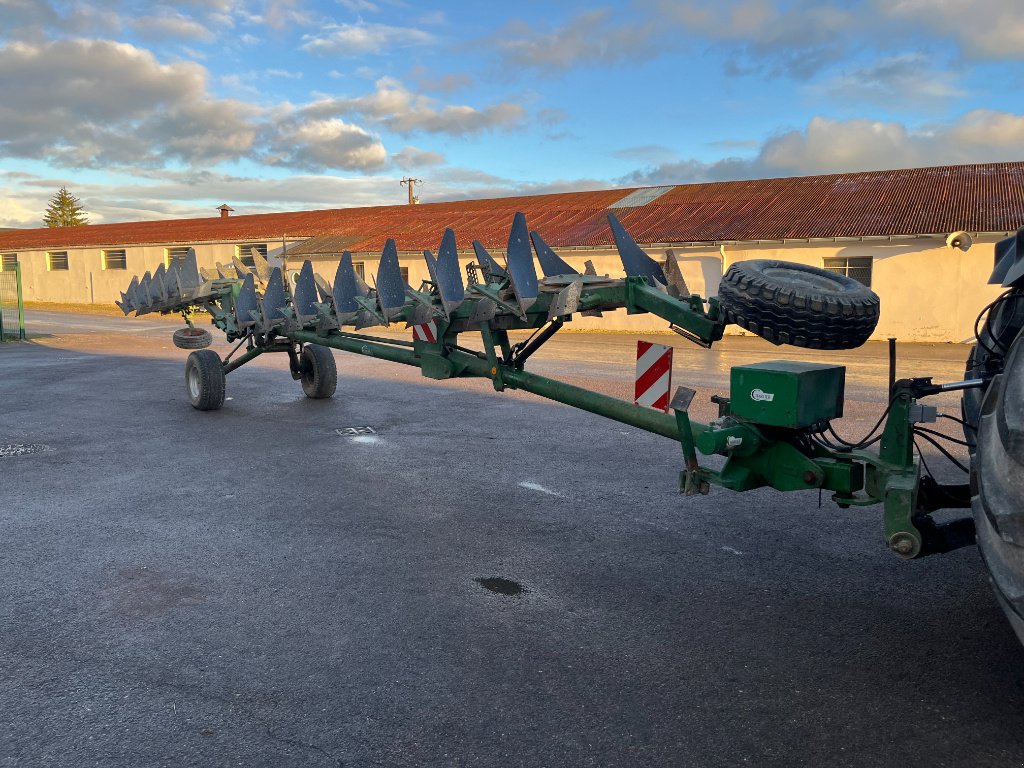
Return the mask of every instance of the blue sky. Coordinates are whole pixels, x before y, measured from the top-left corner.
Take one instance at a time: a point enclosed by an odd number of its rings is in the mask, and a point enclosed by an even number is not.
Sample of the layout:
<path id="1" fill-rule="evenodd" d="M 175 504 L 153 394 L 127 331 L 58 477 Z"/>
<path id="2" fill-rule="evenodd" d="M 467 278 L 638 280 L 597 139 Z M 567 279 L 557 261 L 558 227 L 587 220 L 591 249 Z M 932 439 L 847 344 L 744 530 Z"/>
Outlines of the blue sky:
<path id="1" fill-rule="evenodd" d="M 0 0 L 0 226 L 39 226 L 48 197 L 62 184 L 82 199 L 93 223 L 211 215 L 222 201 L 244 213 L 403 202 L 402 176 L 423 178 L 423 202 L 515 194 L 1024 159 L 1024 13 L 1018 0 L 719 0 L 621 0 L 617 2 L 420 3 L 401 0 L 190 0 L 183 2 Z"/>

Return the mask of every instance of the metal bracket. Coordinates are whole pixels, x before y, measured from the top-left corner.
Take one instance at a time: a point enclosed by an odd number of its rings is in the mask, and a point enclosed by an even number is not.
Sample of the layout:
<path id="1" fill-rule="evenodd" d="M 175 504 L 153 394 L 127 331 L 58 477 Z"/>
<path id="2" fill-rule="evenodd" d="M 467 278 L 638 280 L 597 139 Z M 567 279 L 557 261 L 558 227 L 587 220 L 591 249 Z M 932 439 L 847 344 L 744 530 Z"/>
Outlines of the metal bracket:
<path id="1" fill-rule="evenodd" d="M 521 369 L 529 357 L 535 352 L 563 326 L 563 321 L 556 317 L 540 328 L 526 340 L 513 345 L 505 356 L 503 362 L 508 365 Z"/>

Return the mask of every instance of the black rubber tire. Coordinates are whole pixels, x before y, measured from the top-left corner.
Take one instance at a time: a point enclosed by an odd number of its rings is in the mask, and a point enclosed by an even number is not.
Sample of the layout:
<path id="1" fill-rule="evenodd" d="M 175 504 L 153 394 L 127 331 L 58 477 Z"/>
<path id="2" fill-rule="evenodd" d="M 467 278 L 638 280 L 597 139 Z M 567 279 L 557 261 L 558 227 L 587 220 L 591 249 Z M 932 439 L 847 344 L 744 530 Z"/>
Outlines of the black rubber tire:
<path id="1" fill-rule="evenodd" d="M 300 379 L 303 390 L 306 396 L 313 399 L 325 399 L 333 396 L 337 386 L 337 368 L 334 356 L 330 348 L 320 345 L 306 344 L 303 348 L 300 358 Z"/>
<path id="2" fill-rule="evenodd" d="M 961 414 L 963 422 L 964 439 L 968 444 L 968 449 L 972 457 L 976 451 L 977 439 L 977 426 L 980 419 L 982 403 L 985 395 L 985 390 L 978 388 L 963 390 L 961 401 Z M 981 378 L 985 373 L 985 353 L 976 343 L 972 347 L 967 359 L 964 379 Z"/>
<path id="3" fill-rule="evenodd" d="M 211 350 L 199 350 L 191 353 L 186 360 L 185 371 L 186 391 L 192 406 L 198 410 L 207 411 L 220 409 L 224 405 L 226 378 L 219 354 Z"/>
<path id="4" fill-rule="evenodd" d="M 1024 327 L 1024 301 L 1016 300 L 1001 302 L 980 329 L 980 340 L 971 349 L 966 364 L 965 379 L 990 378 L 1002 371 L 1004 360 L 1015 339 Z M 980 415 L 982 402 L 985 392 L 981 389 L 964 390 L 962 401 L 962 412 L 965 423 L 964 434 L 972 455 L 976 446 L 976 428 Z"/>
<path id="5" fill-rule="evenodd" d="M 732 264 L 719 285 L 718 298 L 728 321 L 740 326 L 777 345 L 784 344 L 813 349 L 851 349 L 861 346 L 870 336 L 879 320 L 880 299 L 871 289 L 846 276 L 807 265 L 774 260 L 752 260 Z"/>
<path id="6" fill-rule="evenodd" d="M 210 346 L 213 340 L 211 333 L 204 329 L 200 329 L 192 327 L 186 327 L 174 331 L 172 338 L 174 345 L 179 348 L 188 350 L 197 349 L 203 349 Z"/>
<path id="7" fill-rule="evenodd" d="M 993 587 L 1002 607 L 1019 638 L 1024 642 L 1024 340 L 1024 336 L 1019 336 L 1010 349 L 1003 373 L 997 376 L 989 386 L 981 406 L 977 435 L 977 447 L 972 459 L 972 503 L 979 549 L 990 575 Z"/>

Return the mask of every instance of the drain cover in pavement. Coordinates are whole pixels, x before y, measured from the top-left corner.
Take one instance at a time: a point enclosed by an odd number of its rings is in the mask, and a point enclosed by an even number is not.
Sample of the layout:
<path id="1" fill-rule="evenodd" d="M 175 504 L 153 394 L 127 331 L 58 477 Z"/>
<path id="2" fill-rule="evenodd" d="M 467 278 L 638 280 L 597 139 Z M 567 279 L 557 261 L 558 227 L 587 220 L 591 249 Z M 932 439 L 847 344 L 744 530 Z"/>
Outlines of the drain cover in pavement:
<path id="1" fill-rule="evenodd" d="M 0 458 L 4 458 L 25 455 L 42 452 L 50 450 L 49 446 L 41 444 L 0 444 Z"/>

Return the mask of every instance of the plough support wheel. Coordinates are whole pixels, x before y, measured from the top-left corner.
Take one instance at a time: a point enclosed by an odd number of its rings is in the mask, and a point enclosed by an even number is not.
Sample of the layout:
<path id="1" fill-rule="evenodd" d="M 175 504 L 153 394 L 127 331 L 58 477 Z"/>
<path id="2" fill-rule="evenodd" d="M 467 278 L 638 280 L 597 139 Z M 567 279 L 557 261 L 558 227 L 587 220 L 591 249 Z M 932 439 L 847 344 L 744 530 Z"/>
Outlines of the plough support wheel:
<path id="1" fill-rule="evenodd" d="M 186 391 L 193 407 L 203 411 L 216 410 L 222 407 L 225 400 L 225 375 L 219 355 L 210 349 L 191 352 L 187 359 L 185 369 Z"/>
<path id="2" fill-rule="evenodd" d="M 337 368 L 335 359 L 331 350 L 324 346 L 313 344 L 306 344 L 300 356 L 300 379 L 304 393 L 308 397 L 314 399 L 324 399 L 332 397 L 335 392 L 337 384 Z"/>

